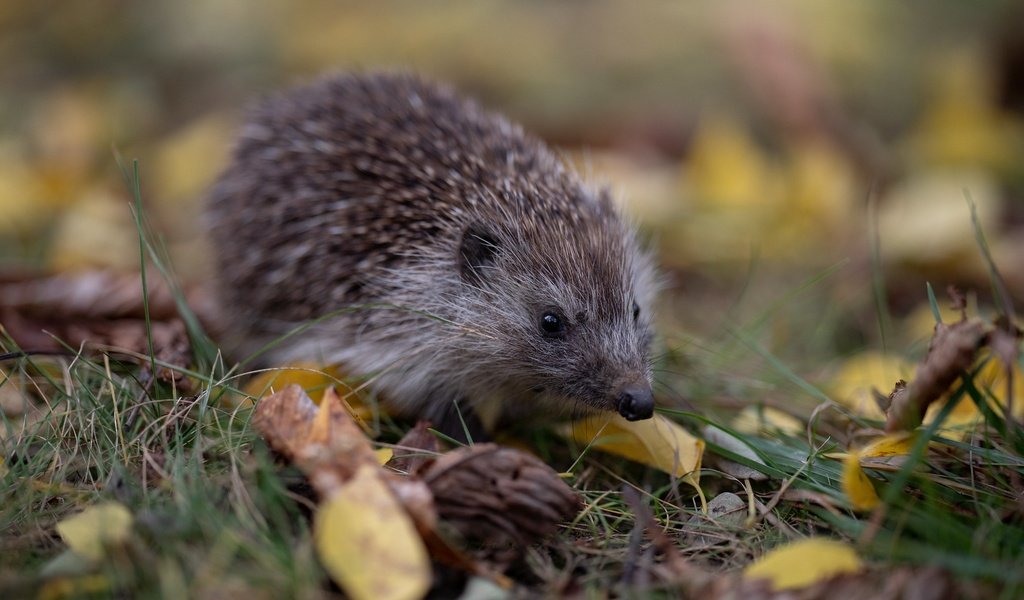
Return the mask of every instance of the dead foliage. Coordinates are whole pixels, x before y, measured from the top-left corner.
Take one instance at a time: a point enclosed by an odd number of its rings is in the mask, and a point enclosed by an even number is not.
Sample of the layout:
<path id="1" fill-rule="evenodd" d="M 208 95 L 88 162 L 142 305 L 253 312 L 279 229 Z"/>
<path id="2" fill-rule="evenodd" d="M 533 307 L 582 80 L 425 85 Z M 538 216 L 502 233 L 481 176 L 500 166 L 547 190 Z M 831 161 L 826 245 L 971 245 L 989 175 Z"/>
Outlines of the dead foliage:
<path id="1" fill-rule="evenodd" d="M 964 597 L 965 591 L 958 586 L 946 570 L 938 567 L 904 567 L 882 570 L 867 570 L 861 573 L 837 575 L 799 589 L 775 590 L 766 580 L 745 578 L 735 574 L 711 572 L 695 565 L 682 556 L 676 541 L 670 537 L 634 488 L 626 487 L 623 494 L 636 518 L 636 526 L 650 542 L 650 546 L 641 552 L 650 553 L 646 561 L 635 558 L 630 562 L 645 572 L 633 572 L 630 583 L 635 584 L 644 581 L 649 588 L 680 590 L 684 597 L 723 600 L 829 600 L 837 598 L 863 600 L 883 600 L 920 599 L 939 600 Z"/>
<path id="2" fill-rule="evenodd" d="M 979 350 L 988 345 L 1002 362 L 1008 373 L 1008 402 L 1012 402 L 1012 392 L 1013 380 L 1011 367 L 1019 352 L 1021 332 L 1008 318 L 1001 318 L 994 326 L 988 325 L 977 319 L 968 319 L 966 315 L 966 303 L 962 294 L 952 286 L 949 291 L 954 306 L 961 314 L 960 320 L 954 324 L 937 323 L 924 360 L 918 366 L 913 379 L 908 385 L 904 380 L 897 381 L 888 398 L 886 432 L 911 431 L 922 423 L 928 407 L 943 396 L 962 375 L 976 363 Z M 1012 405 L 1008 407 L 1007 415 L 1013 415 Z"/>
<path id="3" fill-rule="evenodd" d="M 370 465 L 408 512 L 434 560 L 503 582 L 490 565 L 470 558 L 447 540 L 438 527 L 438 518 L 461 538 L 490 549 L 480 555 L 494 559 L 501 552 L 501 565 L 532 543 L 555 532 L 559 524 L 573 517 L 581 507 L 575 494 L 552 469 L 525 452 L 490 444 L 461 448 L 430 458 L 436 451 L 436 439 L 426 435 L 426 424 L 422 424 L 399 444 L 405 451 L 392 460 L 412 474 L 407 475 L 379 466 L 369 440 L 332 388 L 326 392 L 319 408 L 297 385 L 291 385 L 259 402 L 252 421 L 271 447 L 295 463 L 309 479 L 320 498 L 326 500 L 339 493 L 360 469 Z"/>
<path id="4" fill-rule="evenodd" d="M 156 366 L 155 378 L 172 384 L 185 393 L 191 393 L 191 384 L 181 371 L 191 363 L 191 347 L 184 322 L 180 319 L 172 290 L 161 280 L 150 281 L 144 290 L 139 273 L 122 274 L 106 271 L 90 271 L 77 274 L 44 275 L 28 273 L 6 273 L 0 276 L 0 322 L 4 330 L 25 353 L 48 353 L 103 352 L 136 364 L 142 368 L 140 381 L 150 381 L 152 367 Z M 146 320 L 147 301 L 149 316 Z"/>

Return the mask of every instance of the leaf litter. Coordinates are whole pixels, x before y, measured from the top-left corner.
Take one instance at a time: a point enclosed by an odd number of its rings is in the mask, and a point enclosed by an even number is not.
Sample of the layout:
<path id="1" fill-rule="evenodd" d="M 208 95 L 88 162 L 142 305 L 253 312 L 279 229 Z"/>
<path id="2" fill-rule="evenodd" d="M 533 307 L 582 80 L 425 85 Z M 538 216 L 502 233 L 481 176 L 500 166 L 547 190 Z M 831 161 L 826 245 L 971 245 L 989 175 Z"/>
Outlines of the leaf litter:
<path id="1" fill-rule="evenodd" d="M 315 527 L 318 554 L 334 580 L 355 598 L 421 598 L 432 581 L 428 554 L 438 561 L 508 585 L 500 569 L 532 543 L 550 535 L 582 508 L 576 495 L 552 469 L 527 452 L 491 444 L 478 444 L 435 455 L 436 443 L 428 441 L 422 424 L 395 447 L 403 450 L 392 462 L 408 474 L 381 467 L 368 437 L 333 389 L 328 387 L 318 408 L 298 385 L 290 385 L 257 403 L 252 422 L 272 447 L 304 472 L 321 500 Z M 475 559 L 463 553 L 444 531 L 454 530 L 459 541 L 471 540 L 488 550 Z"/>

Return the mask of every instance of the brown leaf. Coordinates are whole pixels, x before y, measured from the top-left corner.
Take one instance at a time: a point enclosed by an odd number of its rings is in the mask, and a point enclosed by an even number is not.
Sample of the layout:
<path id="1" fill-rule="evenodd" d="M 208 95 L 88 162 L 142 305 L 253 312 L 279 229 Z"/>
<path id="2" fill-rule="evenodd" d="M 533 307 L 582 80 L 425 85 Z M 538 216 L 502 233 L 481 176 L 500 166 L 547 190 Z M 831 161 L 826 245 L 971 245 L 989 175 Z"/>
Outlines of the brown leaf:
<path id="1" fill-rule="evenodd" d="M 510 586 L 508 580 L 483 563 L 475 560 L 451 546 L 437 531 L 438 518 L 432 491 L 421 478 L 401 476 L 378 465 L 368 440 L 331 387 L 326 391 L 319 407 L 306 395 L 300 386 L 293 384 L 258 402 L 252 420 L 253 426 L 262 434 L 271 447 L 296 464 L 306 474 L 320 498 L 330 498 L 348 482 L 360 468 L 370 469 L 383 479 L 408 514 L 434 560 L 494 580 L 504 587 Z M 461 468 L 450 459 L 446 464 L 458 473 Z"/>
<path id="2" fill-rule="evenodd" d="M 428 430 L 431 424 L 427 421 L 421 420 L 397 442 L 392 459 L 386 465 L 399 472 L 414 474 L 421 470 L 424 466 L 434 460 L 439 451 L 439 445 L 437 437 Z"/>
<path id="3" fill-rule="evenodd" d="M 273 448 L 295 463 L 306 475 L 321 498 L 329 497 L 363 465 L 368 464 L 378 468 L 376 457 L 368 439 L 332 388 L 328 388 L 318 408 L 300 386 L 294 384 L 258 402 L 252 422 Z"/>
<path id="4" fill-rule="evenodd" d="M 173 383 L 187 395 L 192 385 L 182 372 L 191 363 L 191 347 L 184 324 L 178 317 L 174 299 L 167 285 L 157 278 L 147 286 L 150 314 L 149 323 L 145 319 L 143 288 L 139 274 L 118 274 L 97 271 L 73 275 L 41 276 L 37 274 L 7 272 L 0 275 L 0 320 L 7 332 L 21 348 L 31 352 L 63 352 L 67 346 L 124 354 L 143 368 L 142 381 L 150 377 L 150 350 L 157 361 L 170 365 L 157 367 L 156 378 Z"/>
<path id="5" fill-rule="evenodd" d="M 904 392 L 898 389 L 893 391 L 886 426 L 886 432 L 914 429 L 921 423 L 929 404 L 938 399 L 962 373 L 973 364 L 977 351 L 986 338 L 986 332 L 981 322 L 974 320 L 963 320 L 951 325 L 937 323 L 925 360 L 918 366 L 915 376 Z"/>
<path id="6" fill-rule="evenodd" d="M 319 409 L 298 385 L 289 385 L 280 391 L 261 400 L 256 407 L 250 423 L 262 434 L 269 446 L 290 460 L 294 460 L 299 451 L 313 420 Z"/>
<path id="7" fill-rule="evenodd" d="M 44 276 L 23 274 L 0 278 L 0 305 L 21 314 L 45 317 L 104 319 L 144 318 L 143 288 L 140 274 L 123 274 L 106 271 L 90 271 L 85 273 Z M 161 278 L 149 278 L 146 288 L 151 320 L 166 320 L 177 316 L 177 308 L 169 288 Z"/>

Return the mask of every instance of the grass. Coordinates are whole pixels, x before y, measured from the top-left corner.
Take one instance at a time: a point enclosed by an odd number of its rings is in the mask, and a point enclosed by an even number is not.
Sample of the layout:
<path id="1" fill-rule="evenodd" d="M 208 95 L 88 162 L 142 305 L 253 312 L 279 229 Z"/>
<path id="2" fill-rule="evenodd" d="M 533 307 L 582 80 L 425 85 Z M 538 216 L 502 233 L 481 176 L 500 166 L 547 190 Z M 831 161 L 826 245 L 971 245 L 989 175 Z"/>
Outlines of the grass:
<path id="1" fill-rule="evenodd" d="M 6 471 L 0 479 L 0 588 L 26 598 L 46 589 L 48 573 L 80 574 L 81 570 L 55 562 L 64 548 L 53 528 L 62 519 L 103 498 L 124 503 L 137 518 L 131 542 L 100 568 L 107 584 L 99 597 L 130 589 L 142 596 L 189 597 L 224 594 L 264 597 L 315 597 L 330 593 L 330 584 L 314 557 L 308 516 L 313 505 L 301 492 L 301 475 L 276 463 L 261 440 L 248 426 L 249 410 L 209 402 L 211 387 L 192 397 L 176 397 L 161 383 L 147 389 L 132 375 L 136 367 L 118 367 L 100 359 L 36 359 L 25 357 L 5 364 L 2 388 L 18 387 L 37 398 L 37 414 L 25 431 L 5 417 L 3 443 Z M 844 508 L 839 463 L 824 456 L 842 446 L 828 435 L 761 437 L 729 431 L 755 450 L 762 464 L 713 446 L 710 450 L 767 474 L 771 479 L 748 489 L 760 507 L 773 502 L 784 486 L 787 491 L 769 513 L 783 528 L 759 513 L 750 527 L 700 525 L 698 529 L 724 545 L 690 545 L 698 526 L 689 522 L 697 510 L 690 490 L 657 473 L 591 452 L 577 463 L 572 481 L 584 499 L 587 509 L 552 542 L 532 549 L 512 573 L 520 584 L 537 593 L 564 592 L 568 580 L 590 593 L 645 584 L 634 575 L 642 566 L 646 542 L 635 532 L 632 512 L 621 496 L 623 485 L 641 489 L 668 534 L 679 538 L 684 554 L 709 569 L 731 571 L 791 537 L 814 534 L 838 535 L 850 539 L 879 567 L 901 563 L 942 565 L 961 579 L 1010 599 L 1024 592 L 1024 539 L 1019 492 L 1024 469 L 1021 428 L 1008 428 L 991 412 L 987 427 L 969 441 L 944 440 L 941 455 L 926 455 L 924 440 L 938 436 L 930 430 L 906 463 L 876 470 L 885 504 L 879 525 Z M 540 432 L 550 464 L 566 467 L 574 456 L 564 445 Z M 703 478 L 707 491 L 730 489 L 744 496 L 743 487 L 709 469 Z M 703 415 L 675 414 L 695 429 L 707 423 L 729 427 Z M 985 392 L 969 385 L 961 388 L 960 401 L 983 401 Z"/>
<path id="2" fill-rule="evenodd" d="M 49 367 L 23 358 L 7 371 L 6 386 L 32 380 L 47 402 L 37 421 L 19 435 L 11 422 L 5 422 L 7 467 L 0 486 L 0 523 L 4 524 L 0 560 L 0 589 L 35 591 L 46 581 L 40 575 L 63 548 L 53 530 L 58 521 L 101 499 L 115 499 L 129 507 L 137 520 L 133 542 L 104 566 L 113 590 L 132 589 L 186 596 L 245 585 L 258 595 L 265 589 L 296 598 L 312 591 L 323 578 L 312 556 L 307 523 L 303 517 L 304 500 L 286 487 L 297 475 L 279 472 L 268 452 L 248 426 L 248 412 L 207 405 L 208 393 L 189 398 L 172 398 L 166 389 L 145 390 L 127 373 L 103 369 L 100 364 L 83 358 L 62 366 L 55 378 L 44 374 Z"/>
<path id="3" fill-rule="evenodd" d="M 169 597 L 245 596 L 259 598 L 331 596 L 337 592 L 315 559 L 309 519 L 314 506 L 300 473 L 279 463 L 249 425 L 250 410 L 245 403 L 231 404 L 239 374 L 221 369 L 218 352 L 181 301 L 196 359 L 194 370 L 184 371 L 195 383 L 195 395 L 185 396 L 156 378 L 140 379 L 140 365 L 156 366 L 156 356 L 128 364 L 97 353 L 60 357 L 23 356 L 0 362 L 0 392 L 9 402 L 29 397 L 23 418 L 2 415 L 0 493 L 0 597 L 112 596 Z M 937 422 L 925 428 L 908 458 L 870 469 L 884 506 L 867 515 L 851 512 L 840 485 L 841 463 L 827 455 L 845 449 L 858 432 L 882 425 L 828 410 L 816 414 L 809 431 L 798 434 L 748 434 L 730 428 L 731 415 L 714 401 L 725 395 L 756 404 L 758 398 L 790 398 L 793 408 L 836 407 L 826 392 L 804 375 L 832 356 L 798 359 L 799 348 L 781 354 L 767 342 L 769 326 L 796 303 L 827 306 L 818 291 L 841 266 L 836 265 L 809 279 L 748 320 L 736 316 L 719 341 L 692 344 L 690 356 L 666 352 L 660 384 L 701 408 L 700 412 L 668 411 L 694 431 L 711 424 L 738 438 L 758 455 L 758 462 L 710 443 L 708 451 L 766 474 L 764 482 L 741 482 L 709 465 L 701 479 L 708 498 L 724 491 L 736 492 L 754 512 L 732 526 L 695 518 L 700 508 L 689 487 L 661 473 L 567 444 L 549 431 L 531 432 L 531 443 L 548 465 L 569 471 L 586 509 L 554 539 L 529 549 L 509 573 L 527 595 L 673 593 L 671 586 L 650 578 L 649 566 L 658 560 L 622 492 L 627 486 L 641 491 L 654 516 L 688 559 L 714 572 L 733 572 L 778 544 L 810 534 L 846 538 L 880 571 L 899 564 L 943 566 L 971 593 L 1011 599 L 1024 593 L 1024 430 L 991 408 L 988 399 L 994 393 L 968 374 L 944 412 L 958 402 L 976 403 L 986 423 L 967 439 L 943 439 Z M 136 519 L 129 542 L 96 568 L 69 559 L 54 526 L 63 519 L 102 499 L 125 504 Z M 126 173 L 137 200 L 135 207 L 142 259 L 173 282 L 173 274 L 143 219 L 136 165 Z M 743 372 L 742 378 L 691 376 L 713 362 L 708 372 Z M 385 421 L 381 441 L 396 441 L 401 427 Z M 439 594 L 458 591 L 458 577 L 442 581 Z M 18 352 L 12 340 L 2 340 L 0 352 Z M 825 331 L 807 342 L 817 348 Z"/>

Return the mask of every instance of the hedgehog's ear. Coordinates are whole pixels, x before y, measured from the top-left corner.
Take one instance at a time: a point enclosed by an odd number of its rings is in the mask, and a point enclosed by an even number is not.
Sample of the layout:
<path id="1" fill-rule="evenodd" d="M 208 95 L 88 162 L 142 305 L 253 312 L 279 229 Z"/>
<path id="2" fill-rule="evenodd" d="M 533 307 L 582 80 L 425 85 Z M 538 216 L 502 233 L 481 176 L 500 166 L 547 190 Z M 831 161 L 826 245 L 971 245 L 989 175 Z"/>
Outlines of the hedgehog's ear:
<path id="1" fill-rule="evenodd" d="M 485 270 L 494 260 L 499 248 L 496 236 L 485 225 L 478 223 L 473 223 L 464 231 L 457 258 L 460 273 L 465 282 L 475 285 L 481 285 L 485 278 Z"/>

